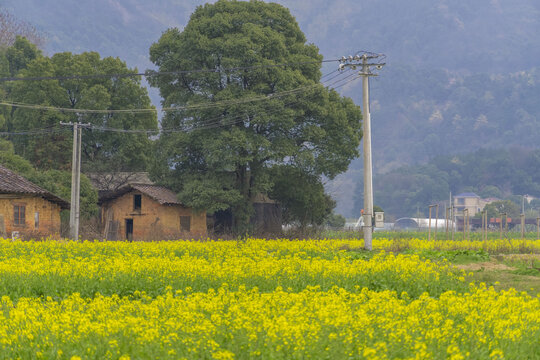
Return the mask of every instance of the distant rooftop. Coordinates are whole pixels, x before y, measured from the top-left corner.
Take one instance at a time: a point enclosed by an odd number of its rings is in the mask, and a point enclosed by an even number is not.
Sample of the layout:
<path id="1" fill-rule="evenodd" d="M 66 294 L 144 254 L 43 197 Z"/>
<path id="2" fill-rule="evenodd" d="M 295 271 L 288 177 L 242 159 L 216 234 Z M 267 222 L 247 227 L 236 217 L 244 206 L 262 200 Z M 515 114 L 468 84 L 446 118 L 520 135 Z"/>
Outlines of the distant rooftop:
<path id="1" fill-rule="evenodd" d="M 469 197 L 467 198 L 473 197 L 478 198 L 480 197 L 476 194 L 472 192 L 465 192 L 467 193 L 462 193 L 455 196 L 453 197 L 458 198 L 464 198 Z"/>
<path id="2" fill-rule="evenodd" d="M 119 197 L 133 190 L 137 190 L 146 195 L 152 198 L 158 202 L 163 205 L 182 205 L 178 199 L 176 193 L 169 189 L 165 187 L 157 185 L 141 184 L 129 184 L 124 186 L 119 189 L 105 193 L 99 197 L 99 203 L 101 204 L 108 201 Z"/>
<path id="3" fill-rule="evenodd" d="M 0 165 L 0 193 L 5 194 L 24 194 L 40 196 L 41 197 L 59 205 L 63 209 L 69 209 L 70 205 L 69 202 L 40 187 L 12 171 Z"/>

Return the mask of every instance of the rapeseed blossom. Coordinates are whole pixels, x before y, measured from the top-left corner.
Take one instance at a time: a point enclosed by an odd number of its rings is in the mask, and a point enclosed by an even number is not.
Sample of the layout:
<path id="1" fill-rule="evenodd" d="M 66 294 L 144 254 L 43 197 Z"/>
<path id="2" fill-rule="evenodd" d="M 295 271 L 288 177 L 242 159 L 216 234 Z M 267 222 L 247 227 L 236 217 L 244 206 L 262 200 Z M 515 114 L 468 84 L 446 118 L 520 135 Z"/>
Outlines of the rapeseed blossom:
<path id="1" fill-rule="evenodd" d="M 13 242 L 0 240 L 0 359 L 25 358 L 48 359 L 249 359 L 253 358 L 272 359 L 448 359 L 532 359 L 540 357 L 540 299 L 514 290 L 497 291 L 482 284 L 466 284 L 466 274 L 445 261 L 432 262 L 414 254 L 396 254 L 386 251 L 400 244 L 391 239 L 374 239 L 375 255 L 364 253 L 362 240 L 277 240 L 249 239 L 244 241 L 188 241 L 141 243 L 107 242 Z M 445 249 L 506 249 L 508 242 L 452 242 L 411 239 L 406 246 L 420 250 Z M 540 249 L 540 242 L 528 240 L 522 246 Z M 511 246 L 520 246 L 514 239 Z"/>
<path id="2" fill-rule="evenodd" d="M 44 358 L 57 358 L 61 351 L 62 357 L 101 358 L 127 358 L 128 354 L 151 358 L 264 358 L 415 358 L 422 354 L 421 358 L 485 358 L 503 355 L 507 358 L 532 358 L 540 349 L 540 304 L 538 299 L 511 290 L 498 292 L 485 286 L 473 287 L 464 295 L 449 291 L 434 299 L 426 293 L 414 300 L 401 299 L 394 291 L 372 291 L 365 288 L 355 293 L 336 287 L 325 292 L 314 286 L 296 293 L 280 288 L 268 293 L 242 288 L 232 291 L 228 287 L 185 295 L 169 292 L 153 298 L 141 293 L 137 298 L 99 295 L 92 299 L 85 299 L 76 293 L 60 301 L 21 297 L 16 303 L 4 297 L 0 305 L 0 357 L 8 358 L 40 352 Z"/>

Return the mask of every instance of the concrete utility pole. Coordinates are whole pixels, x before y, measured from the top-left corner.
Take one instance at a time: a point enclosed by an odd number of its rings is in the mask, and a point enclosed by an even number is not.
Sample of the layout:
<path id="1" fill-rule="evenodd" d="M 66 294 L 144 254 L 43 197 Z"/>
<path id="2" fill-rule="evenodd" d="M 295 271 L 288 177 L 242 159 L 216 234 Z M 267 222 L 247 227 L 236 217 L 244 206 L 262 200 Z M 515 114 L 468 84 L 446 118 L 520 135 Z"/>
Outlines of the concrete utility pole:
<path id="1" fill-rule="evenodd" d="M 359 65 L 363 69 L 357 74 L 363 77 L 363 124 L 364 180 L 364 211 L 363 216 L 364 220 L 364 224 L 363 228 L 365 249 L 372 250 L 373 214 L 373 197 L 372 174 L 371 130 L 370 112 L 369 105 L 369 76 L 378 76 L 370 71 L 374 67 L 379 71 L 386 63 L 377 62 L 377 58 L 385 58 L 382 54 L 364 53 L 363 55 L 358 55 L 340 58 L 339 70 L 343 70 L 347 67 L 355 70 Z"/>
<path id="2" fill-rule="evenodd" d="M 69 126 L 73 126 L 73 142 L 72 165 L 71 199 L 70 210 L 70 235 L 73 240 L 78 240 L 79 236 L 80 200 L 80 179 L 81 157 L 81 151 L 82 127 L 88 127 L 92 124 L 72 123 L 66 123 L 60 122 L 60 125 Z"/>

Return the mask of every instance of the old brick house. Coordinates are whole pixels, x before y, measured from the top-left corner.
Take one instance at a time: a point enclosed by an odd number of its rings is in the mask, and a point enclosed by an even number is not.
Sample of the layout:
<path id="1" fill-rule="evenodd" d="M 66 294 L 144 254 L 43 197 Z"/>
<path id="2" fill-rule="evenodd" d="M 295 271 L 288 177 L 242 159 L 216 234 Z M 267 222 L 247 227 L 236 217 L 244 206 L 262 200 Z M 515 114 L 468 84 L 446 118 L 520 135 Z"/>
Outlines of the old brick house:
<path id="1" fill-rule="evenodd" d="M 69 209 L 69 203 L 66 201 L 34 184 L 23 177 L 0 165 L 0 236 L 6 236 L 11 237 L 13 232 L 18 232 L 20 236 L 29 237 L 34 237 L 59 236 L 61 227 L 60 216 L 61 209 Z"/>
<path id="2" fill-rule="evenodd" d="M 175 193 L 166 187 L 150 184 L 129 184 L 116 190 L 101 193 L 99 201 L 101 208 L 101 219 L 103 226 L 103 236 L 110 240 L 152 240 L 190 238 L 206 236 L 206 212 L 196 213 L 190 208 L 184 206 L 179 202 Z"/>

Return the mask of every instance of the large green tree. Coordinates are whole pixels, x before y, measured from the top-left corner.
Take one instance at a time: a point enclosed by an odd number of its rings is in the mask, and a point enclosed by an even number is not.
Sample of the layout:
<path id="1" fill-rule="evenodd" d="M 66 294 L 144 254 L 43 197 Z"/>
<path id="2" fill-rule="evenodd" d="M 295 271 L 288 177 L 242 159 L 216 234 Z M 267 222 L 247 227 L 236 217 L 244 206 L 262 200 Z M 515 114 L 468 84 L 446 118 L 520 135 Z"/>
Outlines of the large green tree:
<path id="1" fill-rule="evenodd" d="M 159 88 L 165 107 L 183 107 L 182 110 L 166 112 L 162 124 L 163 130 L 175 128 L 175 132 L 167 132 L 160 138 L 153 175 L 178 191 L 181 200 L 187 204 L 210 212 L 218 210 L 230 209 L 233 216 L 233 225 L 236 231 L 245 232 L 253 209 L 252 202 L 258 193 L 269 193 L 275 182 L 268 172 L 272 167 L 284 165 L 295 167 L 305 174 L 304 178 L 325 176 L 332 178 L 346 170 L 350 161 L 358 155 L 357 149 L 361 136 L 361 111 L 350 99 L 340 97 L 338 93 L 319 84 L 322 57 L 315 45 L 306 43 L 306 39 L 293 16 L 281 4 L 258 2 L 222 1 L 198 7 L 183 31 L 174 28 L 166 31 L 150 50 L 151 59 L 162 72 L 203 69 L 208 72 L 185 72 L 150 78 L 151 84 Z M 245 101 L 263 96 L 263 101 Z"/>
<path id="2" fill-rule="evenodd" d="M 519 206 L 509 200 L 504 200 L 502 201 L 495 201 L 489 204 L 484 207 L 484 211 L 487 211 L 488 218 L 500 218 L 502 213 L 506 213 L 508 218 L 510 218 L 514 221 L 520 217 L 521 212 Z"/>
<path id="3" fill-rule="evenodd" d="M 273 182 L 273 186 L 270 192 L 270 196 L 279 202 L 282 209 L 283 221 L 289 224 L 298 224 L 301 229 L 305 229 L 307 225 L 322 225 L 325 220 L 331 215 L 332 210 L 335 206 L 335 202 L 329 195 L 325 193 L 323 184 L 318 176 L 308 173 L 299 167 L 288 165 L 282 166 L 274 166 L 270 171 L 270 175 Z"/>
<path id="4" fill-rule="evenodd" d="M 51 57 L 38 56 L 27 63 L 24 48 L 18 52 L 14 52 L 13 57 L 20 60 L 12 63 L 25 65 L 16 75 L 23 77 L 67 77 L 67 79 L 16 82 L 10 89 L 10 100 L 23 103 L 73 109 L 87 109 L 106 110 L 152 108 L 146 89 L 141 86 L 140 78 L 120 76 L 136 72 L 128 68 L 124 62 L 117 58 L 108 57 L 102 59 L 95 51 L 75 55 L 68 52 L 55 54 Z M 146 129 L 157 129 L 157 117 L 155 113 L 109 113 L 91 114 L 20 108 L 14 108 L 8 122 L 8 130 L 17 131 L 49 128 L 40 135 L 13 138 L 16 152 L 30 161 L 39 169 L 69 169 L 71 162 L 72 133 L 71 128 L 61 127 L 60 122 L 73 122 L 80 121 L 101 127 L 116 128 L 123 130 Z M 146 133 L 107 132 L 95 130 L 91 131 L 85 130 L 82 139 L 82 161 L 83 171 L 138 171 L 146 169 L 150 155 L 151 141 Z M 108 74 L 119 76 L 70 79 L 71 75 L 95 75 Z"/>

